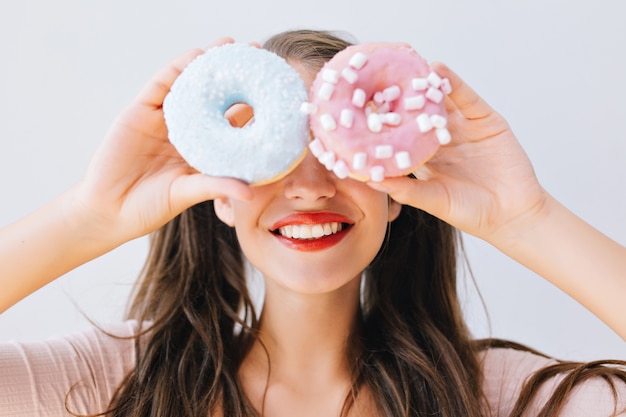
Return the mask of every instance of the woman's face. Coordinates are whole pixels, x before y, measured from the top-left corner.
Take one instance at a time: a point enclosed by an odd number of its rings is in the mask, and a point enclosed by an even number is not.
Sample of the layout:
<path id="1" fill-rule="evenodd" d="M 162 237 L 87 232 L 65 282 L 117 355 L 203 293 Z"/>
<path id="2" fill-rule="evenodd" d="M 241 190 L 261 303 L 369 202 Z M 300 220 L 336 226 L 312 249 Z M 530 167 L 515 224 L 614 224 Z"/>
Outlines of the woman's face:
<path id="1" fill-rule="evenodd" d="M 352 281 L 360 275 L 377 253 L 385 237 L 388 223 L 399 215 L 400 205 L 389 199 L 387 195 L 372 189 L 364 183 L 350 179 L 339 179 L 322 165 L 309 153 L 295 170 L 277 182 L 253 188 L 254 198 L 249 202 L 220 199 L 215 201 L 216 214 L 226 223 L 235 227 L 242 250 L 251 263 L 264 274 L 265 278 L 286 289 L 299 293 L 316 294 L 333 291 Z M 314 76 L 296 63 L 294 67 L 301 75 L 309 88 Z"/>

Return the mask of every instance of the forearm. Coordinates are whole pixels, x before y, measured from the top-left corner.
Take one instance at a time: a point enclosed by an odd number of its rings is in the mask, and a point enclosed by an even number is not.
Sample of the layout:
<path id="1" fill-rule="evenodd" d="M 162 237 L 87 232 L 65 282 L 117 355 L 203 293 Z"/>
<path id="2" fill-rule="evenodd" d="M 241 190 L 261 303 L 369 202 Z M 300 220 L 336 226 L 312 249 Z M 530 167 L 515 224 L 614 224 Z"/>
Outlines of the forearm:
<path id="1" fill-rule="evenodd" d="M 102 239 L 94 239 L 95 234 L 85 225 L 81 225 L 79 218 L 72 218 L 72 191 L 69 191 L 23 219 L 1 230 L 0 231 L 0 312 L 4 311 L 22 299 L 65 273 L 114 248 L 114 244 L 108 243 Z"/>
<path id="2" fill-rule="evenodd" d="M 626 249 L 582 220 L 553 198 L 549 196 L 540 219 L 529 226 L 516 225 L 504 233 L 505 237 L 496 238 L 492 243 L 505 253 L 548 280 L 578 301 L 596 315 L 626 340 L 626 260 Z"/>

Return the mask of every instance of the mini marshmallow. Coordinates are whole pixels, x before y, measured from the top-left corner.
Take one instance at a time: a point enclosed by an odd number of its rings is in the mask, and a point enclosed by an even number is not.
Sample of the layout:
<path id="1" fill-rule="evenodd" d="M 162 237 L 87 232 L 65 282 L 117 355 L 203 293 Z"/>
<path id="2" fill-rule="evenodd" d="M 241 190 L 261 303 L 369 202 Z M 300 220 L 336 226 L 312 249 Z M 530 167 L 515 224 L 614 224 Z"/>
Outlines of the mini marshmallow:
<path id="1" fill-rule="evenodd" d="M 325 151 L 325 149 L 321 141 L 317 138 L 315 138 L 308 145 L 311 152 L 316 158 L 319 158 Z"/>
<path id="2" fill-rule="evenodd" d="M 424 113 L 420 115 L 416 118 L 416 119 L 419 129 L 422 133 L 425 133 L 429 131 L 433 128 L 433 125 L 429 115 Z"/>
<path id="3" fill-rule="evenodd" d="M 350 68 L 344 68 L 341 73 L 341 75 L 348 83 L 353 84 L 358 80 L 358 76 L 357 72 Z"/>
<path id="4" fill-rule="evenodd" d="M 442 80 L 440 76 L 434 72 L 432 72 L 428 75 L 427 79 L 429 84 L 434 87 L 437 88 L 439 88 L 442 82 Z"/>
<path id="5" fill-rule="evenodd" d="M 305 114 L 312 115 L 316 113 L 318 108 L 316 104 L 309 102 L 302 102 L 300 107 L 300 111 Z"/>
<path id="6" fill-rule="evenodd" d="M 451 136 L 449 132 L 446 128 L 439 128 L 435 130 L 435 132 L 436 136 L 440 144 L 444 145 L 449 143 L 451 140 Z"/>
<path id="7" fill-rule="evenodd" d="M 326 100 L 326 101 L 330 100 L 335 88 L 333 84 L 328 82 L 324 82 L 320 88 L 318 92 L 318 97 L 322 100 Z"/>
<path id="8" fill-rule="evenodd" d="M 412 87 L 414 90 L 419 91 L 425 90 L 429 87 L 429 83 L 427 79 L 425 78 L 413 78 L 411 81 Z"/>
<path id="9" fill-rule="evenodd" d="M 368 127 L 371 132 L 377 133 L 381 131 L 383 126 L 381 119 L 379 114 L 375 113 L 372 113 L 368 115 L 367 121 Z"/>
<path id="10" fill-rule="evenodd" d="M 430 117 L 432 123 L 435 128 L 442 128 L 446 127 L 447 123 L 447 119 L 443 116 L 436 114 L 435 114 Z"/>
<path id="11" fill-rule="evenodd" d="M 422 95 L 417 95 L 419 96 L 408 97 L 404 99 L 404 105 L 406 110 L 418 110 L 422 109 L 425 105 L 426 101 L 426 98 Z"/>
<path id="12" fill-rule="evenodd" d="M 366 64 L 367 60 L 367 56 L 366 54 L 361 52 L 358 52 L 353 55 L 349 61 L 349 65 L 353 68 L 357 70 L 359 70 Z"/>
<path id="13" fill-rule="evenodd" d="M 326 168 L 328 170 L 332 170 L 335 164 L 336 160 L 335 154 L 331 151 L 327 151 L 322 154 L 318 159 Z"/>
<path id="14" fill-rule="evenodd" d="M 450 82 L 448 78 L 443 78 L 445 79 L 442 79 L 441 87 L 440 87 L 443 93 L 447 95 L 449 95 L 452 91 L 451 83 Z"/>
<path id="15" fill-rule="evenodd" d="M 389 102 L 395 100 L 400 97 L 401 93 L 401 90 L 399 86 L 395 85 L 392 86 L 387 88 L 383 90 L 382 94 L 383 94 L 384 101 Z"/>
<path id="16" fill-rule="evenodd" d="M 346 163 L 342 160 L 338 160 L 335 164 L 332 170 L 338 178 L 343 179 L 347 178 L 349 173 L 349 169 Z"/>
<path id="17" fill-rule="evenodd" d="M 370 180 L 374 182 L 380 182 L 384 180 L 384 167 L 382 166 L 375 166 L 371 168 L 370 169 Z"/>
<path id="18" fill-rule="evenodd" d="M 352 164 L 353 169 L 358 170 L 365 168 L 367 161 L 367 153 L 363 152 L 359 152 L 354 154 Z"/>
<path id="19" fill-rule="evenodd" d="M 328 113 L 324 113 L 326 114 L 321 115 L 319 119 L 322 126 L 326 131 L 331 131 L 336 129 L 336 123 L 332 115 Z"/>
<path id="20" fill-rule="evenodd" d="M 443 92 L 438 89 L 434 87 L 430 87 L 427 91 L 425 95 L 428 99 L 436 103 L 440 103 L 442 100 L 444 95 Z"/>
<path id="21" fill-rule="evenodd" d="M 395 126 L 399 125 L 401 122 L 401 115 L 398 113 L 392 112 L 388 112 L 383 115 L 384 116 L 383 123 L 388 125 Z"/>
<path id="22" fill-rule="evenodd" d="M 365 103 L 366 97 L 365 91 L 359 88 L 358 88 L 354 90 L 352 98 L 352 104 L 359 108 L 363 107 Z"/>
<path id="23" fill-rule="evenodd" d="M 395 154 L 395 158 L 396 164 L 400 169 L 407 169 L 411 167 L 412 166 L 409 152 L 405 151 L 400 151 Z"/>
<path id="24" fill-rule="evenodd" d="M 327 68 L 323 70 L 322 75 L 322 79 L 327 82 L 334 84 L 336 84 L 337 83 L 339 79 L 339 75 L 338 71 L 331 69 Z"/>
<path id="25" fill-rule="evenodd" d="M 393 146 L 389 145 L 377 145 L 375 149 L 375 158 L 378 159 L 386 159 L 392 157 L 394 152 Z"/>
<path id="26" fill-rule="evenodd" d="M 354 113 L 352 110 L 348 109 L 342 109 L 342 110 L 340 114 L 340 119 L 339 124 L 344 127 L 349 128 L 351 128 L 353 124 L 354 117 Z"/>

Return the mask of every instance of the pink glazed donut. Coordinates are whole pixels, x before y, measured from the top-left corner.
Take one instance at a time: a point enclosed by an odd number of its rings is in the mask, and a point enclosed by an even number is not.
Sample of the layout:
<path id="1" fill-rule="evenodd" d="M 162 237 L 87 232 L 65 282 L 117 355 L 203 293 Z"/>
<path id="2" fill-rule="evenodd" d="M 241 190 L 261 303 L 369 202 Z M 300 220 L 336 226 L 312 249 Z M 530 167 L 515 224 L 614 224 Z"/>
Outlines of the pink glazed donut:
<path id="1" fill-rule="evenodd" d="M 406 44 L 390 43 L 367 43 L 349 47 L 333 57 L 318 73 L 312 85 L 308 101 L 303 104 L 302 111 L 309 114 L 311 129 L 315 138 L 308 144 L 311 151 L 327 169 L 331 170 L 340 178 L 350 177 L 362 181 L 381 181 L 386 177 L 406 176 L 428 160 L 436 151 L 440 145 L 450 142 L 450 135 L 447 129 L 447 116 L 443 102 L 444 95 L 450 93 L 450 83 L 436 74 L 424 59 Z"/>

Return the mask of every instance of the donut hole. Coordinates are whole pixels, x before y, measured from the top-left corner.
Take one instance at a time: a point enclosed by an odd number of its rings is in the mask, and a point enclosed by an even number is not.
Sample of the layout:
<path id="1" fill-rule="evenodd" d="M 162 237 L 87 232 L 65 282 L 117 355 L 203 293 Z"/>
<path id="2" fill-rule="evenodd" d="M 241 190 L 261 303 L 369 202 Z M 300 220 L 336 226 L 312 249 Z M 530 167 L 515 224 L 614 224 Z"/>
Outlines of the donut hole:
<path id="1" fill-rule="evenodd" d="M 396 108 L 393 102 L 381 101 L 376 98 L 372 97 L 369 101 L 366 102 L 364 108 L 366 114 L 374 113 L 381 114 L 387 113 L 392 111 Z"/>
<path id="2" fill-rule="evenodd" d="M 229 122 L 232 127 L 238 128 L 242 128 L 254 122 L 254 111 L 253 107 L 246 103 L 239 102 L 233 104 L 225 111 L 224 116 Z"/>

